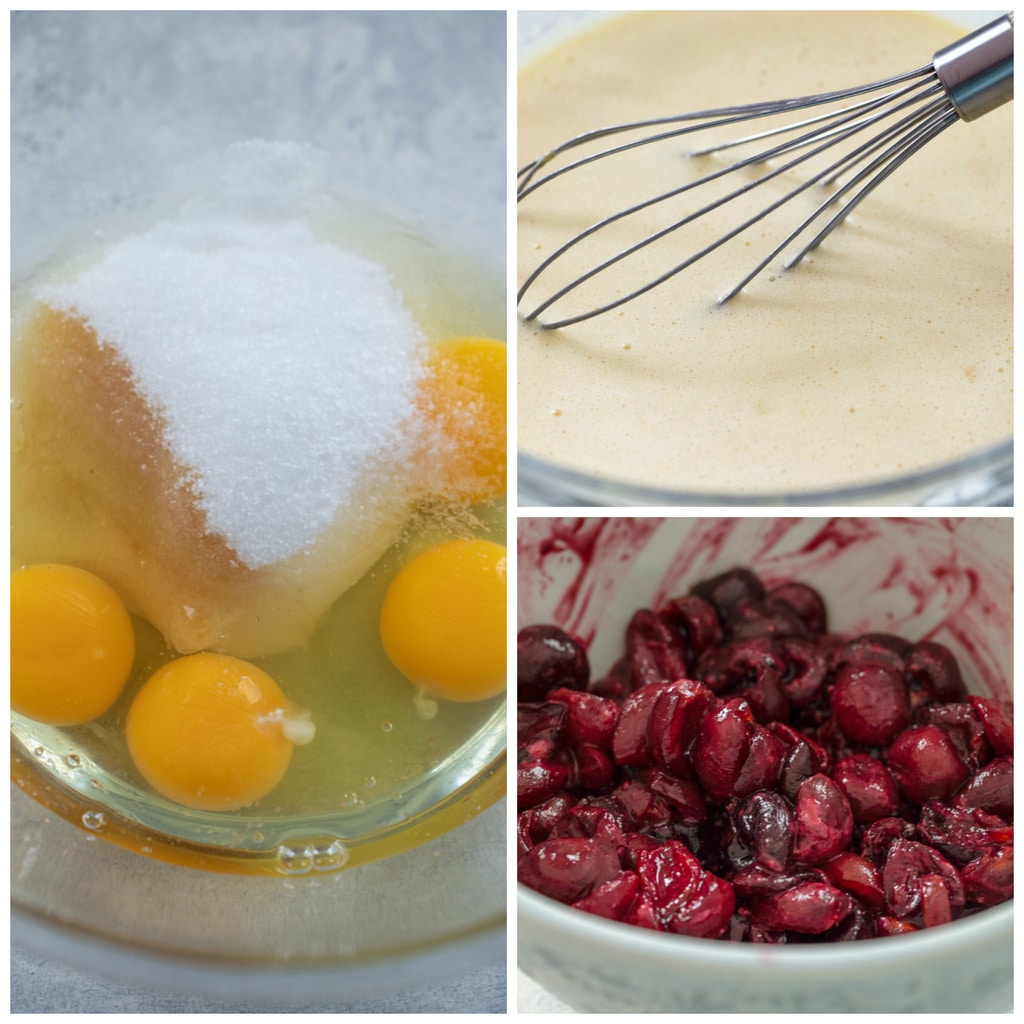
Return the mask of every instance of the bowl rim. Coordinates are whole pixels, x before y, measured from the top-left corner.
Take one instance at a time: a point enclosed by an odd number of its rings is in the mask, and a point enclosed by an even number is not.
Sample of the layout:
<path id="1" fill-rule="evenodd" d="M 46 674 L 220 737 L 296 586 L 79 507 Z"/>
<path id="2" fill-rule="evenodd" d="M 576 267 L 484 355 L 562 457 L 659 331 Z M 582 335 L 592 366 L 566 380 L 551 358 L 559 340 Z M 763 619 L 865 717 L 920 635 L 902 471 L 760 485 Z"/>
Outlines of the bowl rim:
<path id="1" fill-rule="evenodd" d="M 158 863 L 235 875 L 282 877 L 277 857 L 284 844 L 272 843 L 252 851 L 195 837 L 186 839 L 155 829 L 125 812 L 93 799 L 35 764 L 22 744 L 11 741 L 10 760 L 11 791 L 12 815 L 16 809 L 14 802 L 24 796 L 25 808 L 50 813 L 82 831 L 83 810 L 95 810 L 107 818 L 102 837 L 106 841 Z M 346 857 L 336 870 L 346 870 L 425 845 L 439 835 L 455 831 L 507 796 L 507 708 L 503 716 L 497 709 L 490 720 L 501 721 L 500 749 L 454 790 L 396 824 L 383 825 L 370 832 L 343 840 Z M 30 774 L 37 784 L 31 793 L 25 793 L 17 779 L 18 773 Z M 321 814 L 309 823 L 318 827 L 330 818 Z M 12 904 L 18 903 L 18 894 L 12 886 Z"/>
<path id="2" fill-rule="evenodd" d="M 916 489 L 926 491 L 914 504 L 921 506 L 963 506 L 984 507 L 1013 504 L 1013 434 L 1008 437 L 947 462 L 937 463 L 908 473 L 838 485 L 777 492 L 707 491 L 655 486 L 597 473 L 591 473 L 517 449 L 518 492 L 525 495 L 535 492 L 538 498 L 517 501 L 523 507 L 590 505 L 595 506 L 819 506 L 882 502 L 894 492 Z M 579 10 L 567 12 L 539 11 L 521 12 L 518 27 L 518 52 L 517 73 L 539 56 L 572 35 L 583 32 L 611 18 L 638 12 L 619 10 Z M 981 25 L 999 12 L 926 10 L 915 12 L 935 16 L 967 29 Z"/>
<path id="3" fill-rule="evenodd" d="M 886 941 L 868 940 L 855 942 L 783 946 L 723 941 L 663 933 L 602 918 L 560 903 L 517 882 L 517 908 L 520 922 L 525 921 L 565 940 L 573 949 L 600 943 L 629 957 L 643 956 L 646 961 L 677 967 L 682 959 L 693 967 L 710 967 L 751 972 L 772 971 L 773 977 L 781 972 L 804 973 L 810 968 L 867 966 L 899 959 L 933 956 L 941 952 L 962 949 L 966 940 L 994 941 L 1005 933 L 1012 936 L 1013 899 L 950 923 L 909 934 L 885 937 Z"/>
<path id="4" fill-rule="evenodd" d="M 949 505 L 987 506 L 1012 502 L 1013 488 L 1013 436 L 953 461 L 928 467 L 906 474 L 840 486 L 777 492 L 741 492 L 691 491 L 647 485 L 609 476 L 596 475 L 519 450 L 517 456 L 520 494 L 538 491 L 546 500 L 531 503 L 535 505 L 622 505 L 664 507 L 681 505 L 704 506 L 823 506 L 866 503 L 874 499 L 883 500 L 894 492 L 919 489 L 926 491 L 916 504 L 944 506 Z"/>

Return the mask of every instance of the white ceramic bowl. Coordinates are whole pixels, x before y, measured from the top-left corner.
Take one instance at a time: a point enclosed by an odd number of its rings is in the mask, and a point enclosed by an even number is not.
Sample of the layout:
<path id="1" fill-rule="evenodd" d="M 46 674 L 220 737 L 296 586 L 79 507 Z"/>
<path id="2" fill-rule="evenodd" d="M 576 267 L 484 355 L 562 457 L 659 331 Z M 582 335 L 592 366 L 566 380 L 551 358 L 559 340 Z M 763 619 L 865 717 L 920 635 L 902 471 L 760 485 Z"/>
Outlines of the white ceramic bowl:
<path id="1" fill-rule="evenodd" d="M 1012 519 L 839 519 L 729 519 L 519 520 L 519 626 L 550 621 L 588 639 L 593 674 L 605 672 L 621 650 L 623 631 L 632 612 L 729 568 L 748 565 L 770 582 L 799 579 L 819 588 L 829 609 L 831 629 L 853 633 L 875 629 L 917 638 L 927 635 L 954 650 L 972 692 L 1007 697 L 1012 693 Z M 573 909 L 518 886 L 518 958 L 521 969 L 559 999 L 581 1012 L 1000 1012 L 1012 1006 L 1012 901 L 966 919 L 914 934 L 825 946 L 770 947 L 674 936 L 612 922 Z"/>
<path id="2" fill-rule="evenodd" d="M 255 138 L 308 143 L 325 153 L 328 172 L 345 193 L 380 204 L 493 276 L 499 327 L 503 325 L 506 151 L 506 17 L 504 12 L 18 11 L 12 18 L 12 268 L 17 277 L 75 236 L 165 198 L 191 194 L 197 167 L 230 145 Z M 253 878 L 188 869 L 138 855 L 74 826 L 15 786 L 12 795 L 12 940 L 40 955 L 133 981 L 196 992 L 296 1003 L 329 997 L 337 1006 L 364 995 L 436 983 L 504 960 L 506 903 L 505 812 L 495 798 L 504 787 L 504 757 L 496 755 L 466 809 L 471 820 L 451 833 L 425 822 L 424 846 L 335 873 Z"/>

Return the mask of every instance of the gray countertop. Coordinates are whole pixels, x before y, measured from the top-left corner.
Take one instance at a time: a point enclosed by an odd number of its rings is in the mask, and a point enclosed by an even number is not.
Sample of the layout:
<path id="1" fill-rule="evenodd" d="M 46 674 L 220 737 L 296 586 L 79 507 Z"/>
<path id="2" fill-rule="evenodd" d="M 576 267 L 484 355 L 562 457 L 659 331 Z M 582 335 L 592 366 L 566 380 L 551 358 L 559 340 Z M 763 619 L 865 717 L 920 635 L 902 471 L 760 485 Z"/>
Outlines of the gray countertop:
<path id="1" fill-rule="evenodd" d="M 264 1003 L 224 1002 L 191 993 L 152 990 L 97 976 L 14 948 L 11 960 L 11 1013 L 244 1013 L 248 1012 L 357 1013 L 505 1013 L 507 1008 L 505 965 L 501 964 L 479 969 L 456 980 L 434 986 L 365 999 L 346 1005 L 336 1003 L 268 1006 Z"/>
<path id="2" fill-rule="evenodd" d="M 554 996 L 522 971 L 517 970 L 517 1011 L 521 1014 L 535 1014 L 574 1013 L 572 1009 Z"/>

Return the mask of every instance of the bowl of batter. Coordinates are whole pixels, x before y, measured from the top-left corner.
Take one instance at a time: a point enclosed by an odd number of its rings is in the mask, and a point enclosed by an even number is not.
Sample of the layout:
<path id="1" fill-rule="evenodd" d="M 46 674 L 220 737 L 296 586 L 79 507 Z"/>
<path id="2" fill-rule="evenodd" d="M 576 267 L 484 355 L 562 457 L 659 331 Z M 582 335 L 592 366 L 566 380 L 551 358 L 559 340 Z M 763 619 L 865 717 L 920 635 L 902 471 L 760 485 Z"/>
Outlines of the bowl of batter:
<path id="1" fill-rule="evenodd" d="M 1008 106 L 970 124 L 955 124 L 879 187 L 815 253 L 790 272 L 765 271 L 724 307 L 713 300 L 765 254 L 766 238 L 741 239 L 646 294 L 602 316 L 550 331 L 520 317 L 518 332 L 519 500 L 542 505 L 805 504 L 1001 504 L 1012 499 L 1012 108 Z M 893 13 L 655 12 L 615 16 L 524 16 L 520 24 L 519 167 L 574 135 L 608 124 L 844 88 L 918 67 L 944 46 L 994 17 Z M 545 186 L 519 203 L 519 283 L 560 241 L 633 201 L 667 190 L 677 181 L 684 143 L 663 143 L 590 165 Z M 621 273 L 621 291 L 669 265 L 664 254 Z M 667 222 L 652 210 L 637 231 L 653 232 Z M 595 278 L 583 308 L 607 297 Z M 582 268 L 568 260 L 566 276 Z"/>

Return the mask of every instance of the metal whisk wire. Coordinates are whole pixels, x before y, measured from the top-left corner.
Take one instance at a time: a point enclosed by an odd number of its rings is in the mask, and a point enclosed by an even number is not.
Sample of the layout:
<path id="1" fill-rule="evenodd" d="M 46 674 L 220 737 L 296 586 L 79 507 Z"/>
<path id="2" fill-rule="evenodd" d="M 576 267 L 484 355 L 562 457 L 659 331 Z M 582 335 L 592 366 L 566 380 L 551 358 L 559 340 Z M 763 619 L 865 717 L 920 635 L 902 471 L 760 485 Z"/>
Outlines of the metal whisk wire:
<path id="1" fill-rule="evenodd" d="M 546 257 L 528 276 L 517 293 L 520 304 L 542 275 L 569 250 L 614 223 L 740 170 L 799 154 L 613 254 L 570 281 L 533 307 L 523 318 L 531 321 L 579 286 L 650 245 L 863 132 L 879 129 L 870 137 L 704 247 L 636 289 L 582 313 L 541 324 L 549 328 L 565 327 L 615 309 L 671 279 L 812 187 L 833 185 L 840 175 L 851 171 L 851 177 L 832 191 L 739 282 L 717 300 L 719 304 L 729 301 L 804 233 L 819 224 L 811 238 L 782 265 L 789 270 L 818 246 L 872 191 L 920 149 L 958 120 L 971 120 L 1012 99 L 1012 16 L 1005 16 L 937 53 L 932 63 L 906 73 L 849 90 L 739 107 L 730 107 L 604 127 L 572 138 L 519 170 L 518 201 L 554 180 L 589 164 L 643 146 L 715 128 L 866 96 L 841 108 L 689 152 L 690 158 L 798 133 L 727 166 L 615 212 L 575 234 Z M 565 152 L 610 136 L 683 124 L 591 153 L 538 177 L 539 172 Z M 845 199 L 826 221 L 825 216 Z"/>

